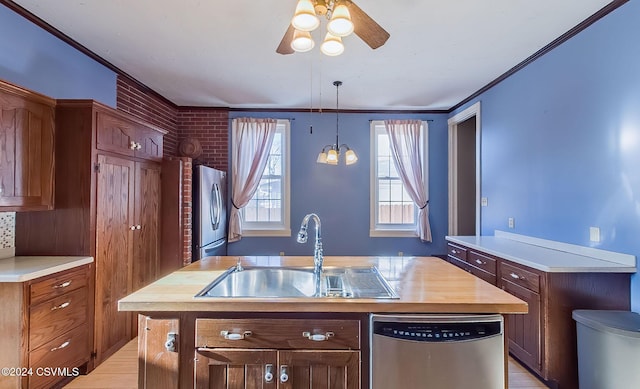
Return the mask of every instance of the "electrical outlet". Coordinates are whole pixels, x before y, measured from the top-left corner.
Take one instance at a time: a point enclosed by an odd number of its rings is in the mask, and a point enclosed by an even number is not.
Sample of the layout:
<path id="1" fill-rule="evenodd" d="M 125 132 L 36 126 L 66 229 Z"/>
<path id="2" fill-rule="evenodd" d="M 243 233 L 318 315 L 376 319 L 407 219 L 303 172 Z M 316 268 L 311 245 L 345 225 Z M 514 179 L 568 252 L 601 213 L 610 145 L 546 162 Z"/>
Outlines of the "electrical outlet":
<path id="1" fill-rule="evenodd" d="M 589 231 L 590 235 L 590 241 L 593 242 L 600 242 L 600 228 L 598 227 L 590 227 Z"/>
<path id="2" fill-rule="evenodd" d="M 487 207 L 488 205 L 488 198 L 486 197 L 482 197 L 481 200 L 481 206 L 483 207 Z"/>
<path id="3" fill-rule="evenodd" d="M 285 252 L 284 251 L 280 251 L 279 254 L 280 256 L 284 256 L 285 254 Z"/>
<path id="4" fill-rule="evenodd" d="M 515 222 L 513 217 L 509 217 L 508 220 L 508 227 L 511 229 L 515 228 Z"/>

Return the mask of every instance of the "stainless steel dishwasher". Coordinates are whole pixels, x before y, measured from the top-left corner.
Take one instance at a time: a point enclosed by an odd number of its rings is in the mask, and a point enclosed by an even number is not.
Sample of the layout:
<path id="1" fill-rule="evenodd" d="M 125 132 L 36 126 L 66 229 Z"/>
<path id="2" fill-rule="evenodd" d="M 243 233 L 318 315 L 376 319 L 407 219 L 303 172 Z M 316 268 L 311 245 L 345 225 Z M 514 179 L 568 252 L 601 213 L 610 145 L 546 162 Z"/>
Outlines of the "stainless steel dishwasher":
<path id="1" fill-rule="evenodd" d="M 505 374 L 503 317 L 498 315 L 381 315 L 371 314 L 370 319 L 370 380 L 372 389 L 389 389 L 393 388 L 406 389 L 441 388 L 452 389 L 492 389 L 505 388 Z"/>

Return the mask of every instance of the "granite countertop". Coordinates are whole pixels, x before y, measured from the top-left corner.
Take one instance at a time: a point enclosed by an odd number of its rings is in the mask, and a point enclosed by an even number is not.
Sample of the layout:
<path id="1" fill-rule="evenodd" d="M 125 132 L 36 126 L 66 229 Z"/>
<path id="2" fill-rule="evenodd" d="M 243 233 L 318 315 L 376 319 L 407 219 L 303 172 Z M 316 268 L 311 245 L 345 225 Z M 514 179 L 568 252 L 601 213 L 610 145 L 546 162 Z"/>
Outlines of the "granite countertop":
<path id="1" fill-rule="evenodd" d="M 62 271 L 93 262 L 93 257 L 75 256 L 16 256 L 7 258 L 0 259 L 0 282 L 23 282 Z"/>
<path id="2" fill-rule="evenodd" d="M 324 266 L 376 266 L 399 296 L 399 299 L 286 298 L 233 298 L 193 297 L 201 290 L 239 260 L 243 266 L 297 266 L 308 267 L 313 265 L 313 257 L 290 257 L 286 256 L 256 257 L 221 256 L 205 258 L 168 275 L 120 300 L 118 310 L 140 312 L 364 312 L 387 313 L 527 313 L 527 304 L 514 296 L 452 265 L 440 258 L 430 257 L 398 257 L 324 256 Z"/>
<path id="3" fill-rule="evenodd" d="M 447 236 L 446 239 L 450 242 L 455 243 L 546 272 L 562 272 L 569 273 L 588 272 L 611 273 L 636 273 L 636 267 L 635 256 L 586 247 L 566 244 L 497 231 L 495 236 Z"/>

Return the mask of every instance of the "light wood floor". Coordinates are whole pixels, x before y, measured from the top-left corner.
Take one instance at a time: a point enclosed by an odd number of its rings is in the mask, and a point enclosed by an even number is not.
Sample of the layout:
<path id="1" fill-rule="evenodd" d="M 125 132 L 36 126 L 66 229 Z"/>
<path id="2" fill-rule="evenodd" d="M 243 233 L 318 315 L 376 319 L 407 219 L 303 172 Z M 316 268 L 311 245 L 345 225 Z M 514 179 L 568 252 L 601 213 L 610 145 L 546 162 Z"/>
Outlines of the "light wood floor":
<path id="1" fill-rule="evenodd" d="M 66 389 L 109 389 L 113 388 L 122 389 L 137 389 L 137 339 L 134 339 L 86 376 L 81 376 L 75 379 L 64 388 Z M 509 357 L 509 388 L 526 389 L 542 389 L 546 387 L 517 362 Z"/>

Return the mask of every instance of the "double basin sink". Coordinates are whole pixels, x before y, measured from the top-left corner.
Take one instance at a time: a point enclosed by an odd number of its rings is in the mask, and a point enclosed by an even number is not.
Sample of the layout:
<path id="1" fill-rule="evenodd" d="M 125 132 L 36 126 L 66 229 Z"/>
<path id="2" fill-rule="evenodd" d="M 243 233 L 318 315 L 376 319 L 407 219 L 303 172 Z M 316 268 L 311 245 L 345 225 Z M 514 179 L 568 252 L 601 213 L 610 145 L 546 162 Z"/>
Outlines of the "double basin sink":
<path id="1" fill-rule="evenodd" d="M 345 298 L 396 299 L 398 296 L 375 266 L 365 267 L 325 267 L 321 274 L 315 274 L 313 268 L 297 267 L 251 267 L 233 266 L 196 295 L 196 297 L 233 297 L 256 298 L 302 298 L 306 297 Z"/>

